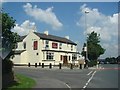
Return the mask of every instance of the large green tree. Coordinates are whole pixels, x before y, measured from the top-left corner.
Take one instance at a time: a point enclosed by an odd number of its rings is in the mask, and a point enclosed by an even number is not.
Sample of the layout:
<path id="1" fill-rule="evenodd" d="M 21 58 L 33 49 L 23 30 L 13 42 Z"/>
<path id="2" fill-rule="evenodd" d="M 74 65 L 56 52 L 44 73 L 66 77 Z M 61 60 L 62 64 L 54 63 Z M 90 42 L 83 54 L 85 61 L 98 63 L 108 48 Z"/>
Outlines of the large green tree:
<path id="1" fill-rule="evenodd" d="M 97 60 L 100 55 L 104 54 L 105 50 L 106 49 L 102 48 L 102 46 L 100 44 L 100 34 L 98 34 L 93 31 L 93 33 L 92 31 L 89 35 L 88 33 L 87 39 L 87 49 L 88 59 L 91 60 Z M 83 49 L 82 54 L 84 56 L 86 56 L 86 52 L 83 50 L 85 49 Z M 83 46 L 83 48 L 86 46 L 86 45 L 85 43 Z"/>
<path id="2" fill-rule="evenodd" d="M 1 12 L 2 16 L 2 48 L 3 54 L 5 51 L 5 54 L 7 54 L 13 51 L 12 50 L 14 47 L 15 49 L 16 42 L 18 41 L 19 37 L 17 34 L 18 33 L 11 32 L 11 29 L 14 28 L 15 24 L 15 21 L 12 16 L 11 18 L 8 13 Z M 10 58 L 11 55 L 14 53 L 12 53 L 8 56 L 10 57 L 7 57 L 8 58 Z M 3 58 L 7 58 L 6 57 L 6 55 L 4 56 L 3 57 Z"/>
<path id="3" fill-rule="evenodd" d="M 19 40 L 19 35 L 18 37 L 17 33 L 11 32 L 11 29 L 14 28 L 15 24 L 15 19 L 14 21 L 13 17 L 10 17 L 9 14 L 2 11 L 0 13 L 1 19 L 0 17 L 0 22 L 2 22 L 2 32 L 1 36 L 2 42 L 2 46 L 0 50 L 1 50 L 0 53 L 2 50 L 2 57 L 1 55 L 2 61 L 2 75 L 3 73 L 2 78 L 3 78 L 2 82 L 3 88 L 6 87 L 7 87 L 7 85 L 11 83 L 11 81 L 15 80 L 14 79 L 14 75 L 12 70 L 12 66 L 13 64 L 11 60 L 10 62 L 10 57 L 14 55 L 14 52 L 12 50 L 15 46 L 17 41 Z"/>

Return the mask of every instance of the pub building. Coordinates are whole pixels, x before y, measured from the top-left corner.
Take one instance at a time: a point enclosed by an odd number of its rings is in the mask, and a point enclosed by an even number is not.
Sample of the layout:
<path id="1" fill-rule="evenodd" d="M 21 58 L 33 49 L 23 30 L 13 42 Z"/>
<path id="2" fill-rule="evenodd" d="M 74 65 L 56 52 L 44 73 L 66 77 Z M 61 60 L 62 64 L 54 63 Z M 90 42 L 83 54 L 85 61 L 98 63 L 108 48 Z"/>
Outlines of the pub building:
<path id="1" fill-rule="evenodd" d="M 44 63 L 44 65 L 49 65 L 51 63 L 53 65 L 59 65 L 59 63 L 63 64 L 64 65 L 72 63 L 79 63 L 76 61 L 80 58 L 77 58 L 77 57 L 79 53 L 77 51 L 77 44 L 70 40 L 69 37 L 70 36 L 62 37 L 57 36 L 53 35 L 50 35 L 47 30 L 43 33 L 39 33 L 34 31 L 35 30 L 30 30 L 30 31 L 27 36 L 22 36 L 21 35 L 20 40 L 17 44 L 16 47 L 17 48 L 13 50 L 15 51 L 14 58 L 10 59 L 14 62 L 13 63 L 17 65 L 17 64 L 26 65 L 29 63 L 32 65 L 36 64 L 35 63 L 39 64 L 40 63 Z"/>

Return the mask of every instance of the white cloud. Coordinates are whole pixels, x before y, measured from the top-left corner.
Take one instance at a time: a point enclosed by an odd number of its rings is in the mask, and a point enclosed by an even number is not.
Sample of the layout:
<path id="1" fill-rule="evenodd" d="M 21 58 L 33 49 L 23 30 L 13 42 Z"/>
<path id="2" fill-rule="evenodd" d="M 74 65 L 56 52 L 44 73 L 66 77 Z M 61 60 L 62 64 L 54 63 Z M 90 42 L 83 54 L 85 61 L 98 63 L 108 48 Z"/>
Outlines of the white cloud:
<path id="1" fill-rule="evenodd" d="M 113 38 L 111 37 L 116 37 L 118 34 L 118 25 L 117 27 L 118 23 L 118 14 L 114 14 L 111 16 L 107 16 L 100 12 L 99 11 L 97 8 L 94 8 L 92 9 L 86 6 L 88 5 L 85 4 L 80 7 L 80 11 L 81 15 L 82 15 L 77 23 L 77 25 L 78 25 L 84 28 L 85 30 L 85 11 L 89 11 L 88 15 L 87 13 L 86 15 L 87 29 L 87 33 L 89 33 L 94 30 L 95 31 L 101 35 L 101 39 L 105 41 L 106 41 L 110 40 L 109 41 Z M 83 32 L 86 33 L 86 30 Z"/>
<path id="2" fill-rule="evenodd" d="M 43 22 L 47 24 L 52 26 L 52 28 L 56 30 L 57 29 L 61 28 L 63 25 L 58 19 L 53 11 L 53 7 L 50 7 L 45 10 L 42 9 L 37 7 L 37 6 L 36 4 L 33 8 L 32 5 L 29 3 L 27 3 L 27 4 L 23 6 L 26 13 L 30 16 L 36 19 L 36 20 L 40 20 L 38 21 Z"/>
<path id="3" fill-rule="evenodd" d="M 118 45 L 111 44 L 105 43 L 101 45 L 104 46 L 102 47 L 106 49 L 106 50 L 105 54 L 101 56 L 101 58 L 104 57 L 102 58 L 107 57 L 117 57 L 118 55 Z"/>
<path id="4" fill-rule="evenodd" d="M 36 32 L 36 26 L 34 22 L 30 22 L 29 20 L 25 20 L 21 25 L 16 24 L 16 25 L 12 30 L 12 32 L 15 32 L 22 36 L 25 35 L 27 35 L 28 34 L 30 30 L 35 30 Z"/>
<path id="5" fill-rule="evenodd" d="M 93 8 L 87 7 L 87 4 L 83 4 L 80 8 L 79 14 L 80 12 L 81 16 L 78 22 L 76 22 L 76 24 L 84 29 L 84 35 L 86 35 L 86 33 L 91 33 L 93 31 L 98 32 L 96 33 L 100 34 L 101 42 L 102 46 L 106 49 L 106 51 L 104 55 L 101 57 L 114 56 L 118 55 L 118 47 L 117 49 L 118 45 L 118 13 L 116 13 L 110 16 L 109 14 L 108 16 L 100 12 L 97 8 Z M 90 12 L 86 14 L 86 20 L 87 26 L 87 30 L 85 30 L 85 11 L 89 11 Z"/>

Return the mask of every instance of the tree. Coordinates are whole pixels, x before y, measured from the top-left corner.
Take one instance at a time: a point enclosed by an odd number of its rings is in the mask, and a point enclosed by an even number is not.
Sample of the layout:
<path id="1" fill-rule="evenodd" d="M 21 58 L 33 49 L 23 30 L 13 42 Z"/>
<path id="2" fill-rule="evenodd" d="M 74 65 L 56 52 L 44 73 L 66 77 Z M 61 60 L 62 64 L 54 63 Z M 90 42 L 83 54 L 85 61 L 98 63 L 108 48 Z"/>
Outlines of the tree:
<path id="1" fill-rule="evenodd" d="M 14 52 L 12 50 L 15 46 L 17 41 L 19 40 L 19 35 L 18 37 L 17 33 L 11 32 L 11 29 L 14 28 L 15 24 L 15 19 L 14 21 L 13 17 L 10 17 L 9 14 L 1 11 L 0 15 L 3 17 L 0 18 L 0 22 L 2 22 L 2 37 L 1 35 L 2 41 L 2 58 L 1 56 L 2 60 L 2 68 L 3 84 L 2 82 L 3 87 L 7 87 L 8 84 L 11 83 L 12 80 L 14 80 L 14 76 L 12 70 L 12 68 L 13 64 L 11 60 L 10 62 L 10 57 L 14 55 Z"/>
<path id="2" fill-rule="evenodd" d="M 103 47 L 99 44 L 100 42 L 100 33 L 99 35 L 93 31 L 94 32 L 90 32 L 92 33 L 88 34 L 87 40 L 87 50 L 88 58 L 90 61 L 93 60 L 97 60 L 100 55 L 104 54 L 105 50 L 104 48 L 101 48 Z M 82 55 L 85 56 L 86 52 L 84 51 L 82 51 Z M 86 45 L 86 44 L 84 44 L 83 49 Z"/>
<path id="3" fill-rule="evenodd" d="M 11 17 L 6 13 L 2 12 L 4 13 L 0 13 L 2 14 L 2 48 L 4 53 L 4 51 L 11 52 L 14 47 L 15 47 L 17 40 L 18 42 L 19 36 L 16 34 L 18 33 L 11 32 L 11 29 L 14 28 L 15 24 L 15 19 L 14 21 L 13 17 Z M 12 54 L 8 56 L 10 57 L 8 57 L 6 58 L 10 58 L 11 55 L 14 53 L 10 53 Z"/>
<path id="4" fill-rule="evenodd" d="M 120 63 L 120 54 L 116 59 L 117 63 Z"/>
<path id="5" fill-rule="evenodd" d="M 109 62 L 111 64 L 117 64 L 119 61 L 120 60 L 120 56 L 116 57 L 117 58 L 113 57 L 107 57 L 105 60 L 105 62 Z"/>

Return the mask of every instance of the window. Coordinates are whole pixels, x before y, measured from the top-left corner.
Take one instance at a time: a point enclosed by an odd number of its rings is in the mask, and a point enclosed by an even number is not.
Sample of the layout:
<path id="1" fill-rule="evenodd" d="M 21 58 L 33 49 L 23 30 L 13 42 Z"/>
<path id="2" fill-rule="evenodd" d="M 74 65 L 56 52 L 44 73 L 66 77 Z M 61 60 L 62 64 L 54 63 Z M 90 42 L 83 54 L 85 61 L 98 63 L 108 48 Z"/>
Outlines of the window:
<path id="1" fill-rule="evenodd" d="M 45 43 L 48 44 L 49 44 L 49 41 L 47 39 Z"/>
<path id="2" fill-rule="evenodd" d="M 49 60 L 53 60 L 54 58 L 54 53 L 48 52 L 46 54 L 46 59 Z"/>
<path id="3" fill-rule="evenodd" d="M 59 49 L 62 49 L 62 43 L 59 43 Z"/>
<path id="4" fill-rule="evenodd" d="M 71 51 L 73 51 L 73 45 L 71 45 Z"/>
<path id="5" fill-rule="evenodd" d="M 77 59 L 77 55 L 76 54 L 72 54 L 72 60 L 76 60 Z"/>
<path id="6" fill-rule="evenodd" d="M 60 55 L 60 59 L 62 62 L 63 57 L 64 56 Z"/>
<path id="7" fill-rule="evenodd" d="M 24 42 L 23 45 L 24 49 L 26 49 L 26 42 Z"/>
<path id="8" fill-rule="evenodd" d="M 71 58 L 69 55 L 69 62 Z"/>
<path id="9" fill-rule="evenodd" d="M 45 48 L 49 48 L 49 41 L 47 39 L 45 42 Z"/>
<path id="10" fill-rule="evenodd" d="M 45 58 L 45 52 L 43 52 L 43 61 Z"/>
<path id="11" fill-rule="evenodd" d="M 58 44 L 53 42 L 52 44 L 52 48 L 53 48 L 57 49 L 58 48 Z"/>
<path id="12" fill-rule="evenodd" d="M 37 50 L 38 48 L 38 42 L 36 41 L 34 41 L 34 45 L 33 50 Z"/>

